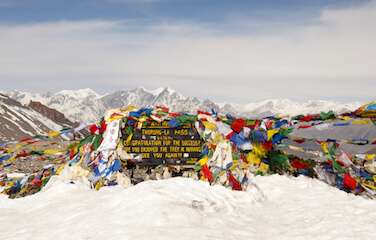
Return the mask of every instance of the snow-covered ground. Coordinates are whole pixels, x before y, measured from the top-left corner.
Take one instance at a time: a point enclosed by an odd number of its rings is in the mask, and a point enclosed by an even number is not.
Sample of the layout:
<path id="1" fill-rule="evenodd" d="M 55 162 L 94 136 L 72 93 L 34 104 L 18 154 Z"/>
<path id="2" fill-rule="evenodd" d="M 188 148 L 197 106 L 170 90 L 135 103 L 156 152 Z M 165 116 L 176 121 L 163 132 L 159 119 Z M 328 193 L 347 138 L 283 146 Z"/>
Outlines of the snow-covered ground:
<path id="1" fill-rule="evenodd" d="M 179 178 L 157 181 L 148 181 L 127 189 L 119 187 L 106 187 L 98 191 L 89 190 L 84 184 L 69 184 L 58 178 L 53 178 L 42 192 L 22 199 L 12 200 L 0 196 L 0 239 L 55 239 L 77 239 L 106 239 L 190 239 L 313 239 L 376 239 L 376 202 L 347 194 L 316 180 L 303 177 L 295 178 L 274 175 L 266 177 L 256 177 L 252 179 L 261 190 L 251 186 L 247 192 L 232 191 L 219 186 L 209 186 L 205 183 L 189 179 Z"/>

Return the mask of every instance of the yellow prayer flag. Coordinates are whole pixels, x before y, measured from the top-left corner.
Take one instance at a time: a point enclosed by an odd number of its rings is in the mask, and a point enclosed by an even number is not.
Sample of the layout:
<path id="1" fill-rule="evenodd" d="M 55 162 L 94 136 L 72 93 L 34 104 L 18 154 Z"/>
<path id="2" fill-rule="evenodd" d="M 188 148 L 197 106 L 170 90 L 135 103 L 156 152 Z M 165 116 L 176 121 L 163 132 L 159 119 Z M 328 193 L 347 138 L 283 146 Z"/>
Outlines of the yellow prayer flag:
<path id="1" fill-rule="evenodd" d="M 60 135 L 60 131 L 50 131 L 49 133 L 48 131 L 48 136 L 52 138 L 57 137 Z"/>
<path id="2" fill-rule="evenodd" d="M 203 124 L 206 129 L 213 131 L 215 131 L 217 128 L 216 124 L 213 123 L 208 121 L 203 121 Z"/>
<path id="3" fill-rule="evenodd" d="M 251 154 L 250 152 L 247 156 L 247 161 L 253 165 L 259 165 L 261 163 L 261 159 L 255 154 L 251 152 Z"/>
<path id="4" fill-rule="evenodd" d="M 202 158 L 198 161 L 200 165 L 200 166 L 204 166 L 208 161 L 208 157 L 206 156 Z"/>
<path id="5" fill-rule="evenodd" d="M 42 152 L 47 155 L 52 155 L 61 154 L 62 152 L 61 150 L 57 149 L 46 149 Z"/>
<path id="6" fill-rule="evenodd" d="M 124 145 L 129 146 L 129 144 L 132 139 L 133 135 L 133 134 L 134 133 L 130 134 L 127 138 L 125 142 L 126 144 Z"/>
<path id="7" fill-rule="evenodd" d="M 268 130 L 267 133 L 268 141 L 271 140 L 274 135 L 280 131 L 276 129 L 270 129 L 272 130 Z"/>
<path id="8" fill-rule="evenodd" d="M 369 124 L 370 122 L 370 120 L 368 119 L 355 119 L 357 120 L 353 120 L 352 123 L 353 124 Z"/>
<path id="9" fill-rule="evenodd" d="M 259 171 L 265 174 L 267 173 L 269 169 L 269 165 L 264 163 L 265 162 L 261 162 L 261 163 L 258 169 Z"/>
<path id="10" fill-rule="evenodd" d="M 375 159 L 376 155 L 376 154 L 366 154 L 365 158 L 367 161 L 371 161 Z"/>
<path id="11" fill-rule="evenodd" d="M 262 145 L 258 144 L 254 144 L 253 147 L 253 153 L 258 156 L 260 157 L 264 157 L 266 155 L 266 151 Z"/>
<path id="12" fill-rule="evenodd" d="M 376 190 L 376 186 L 370 184 L 362 183 L 361 185 L 364 187 L 368 188 L 375 191 Z"/>
<path id="13" fill-rule="evenodd" d="M 110 122 L 124 118 L 124 115 L 118 114 L 114 113 L 116 114 L 111 115 L 107 120 L 106 118 L 106 122 Z"/>
<path id="14" fill-rule="evenodd" d="M 64 164 L 60 165 L 56 170 L 56 175 L 60 175 L 63 170 L 65 166 Z"/>
<path id="15" fill-rule="evenodd" d="M 339 116 L 339 118 L 345 121 L 348 121 L 352 119 L 351 117 L 347 116 Z"/>
<path id="16" fill-rule="evenodd" d="M 329 152 L 328 147 L 328 146 L 327 142 L 322 142 L 321 145 L 322 149 L 324 153 L 328 153 Z"/>
<path id="17" fill-rule="evenodd" d="M 104 186 L 102 181 L 101 180 L 99 181 L 95 184 L 95 190 L 97 190 L 97 191 L 102 187 Z"/>

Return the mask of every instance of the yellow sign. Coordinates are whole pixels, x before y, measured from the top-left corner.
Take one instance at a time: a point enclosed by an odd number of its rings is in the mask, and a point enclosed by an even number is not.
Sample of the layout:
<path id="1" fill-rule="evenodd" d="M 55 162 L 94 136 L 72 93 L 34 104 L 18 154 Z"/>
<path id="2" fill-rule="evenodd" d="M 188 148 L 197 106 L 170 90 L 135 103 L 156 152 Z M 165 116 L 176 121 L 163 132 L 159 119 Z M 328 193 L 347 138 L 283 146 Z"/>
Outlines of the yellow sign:
<path id="1" fill-rule="evenodd" d="M 169 126 L 167 120 L 162 122 L 152 122 L 151 126 L 144 127 L 135 131 L 131 138 L 124 141 L 124 150 L 129 153 L 136 155 L 141 156 L 142 160 L 138 163 L 142 165 L 158 165 L 162 164 L 181 165 L 191 165 L 196 163 L 200 158 L 203 142 L 194 126 L 190 124 L 174 128 Z"/>

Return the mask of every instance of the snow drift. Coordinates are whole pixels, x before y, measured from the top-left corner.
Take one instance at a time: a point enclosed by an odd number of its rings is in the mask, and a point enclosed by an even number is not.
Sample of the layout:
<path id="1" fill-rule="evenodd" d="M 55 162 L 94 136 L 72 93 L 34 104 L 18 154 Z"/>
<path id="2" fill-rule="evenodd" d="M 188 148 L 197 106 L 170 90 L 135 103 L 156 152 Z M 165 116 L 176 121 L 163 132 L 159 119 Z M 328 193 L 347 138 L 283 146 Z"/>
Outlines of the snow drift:
<path id="1" fill-rule="evenodd" d="M 0 239 L 78 239 L 189 239 L 334 239 L 375 239 L 374 223 L 376 219 L 376 206 L 373 201 L 345 193 L 317 180 L 304 177 L 292 178 L 284 176 L 273 175 L 265 177 L 253 177 L 252 180 L 262 191 L 251 185 L 246 192 L 231 191 L 220 186 L 210 186 L 206 183 L 185 178 L 174 178 L 166 180 L 144 182 L 124 190 L 119 186 L 102 188 L 99 192 L 93 191 L 83 184 L 70 184 L 63 181 L 61 177 L 54 177 L 40 193 L 16 200 L 0 197 Z"/>

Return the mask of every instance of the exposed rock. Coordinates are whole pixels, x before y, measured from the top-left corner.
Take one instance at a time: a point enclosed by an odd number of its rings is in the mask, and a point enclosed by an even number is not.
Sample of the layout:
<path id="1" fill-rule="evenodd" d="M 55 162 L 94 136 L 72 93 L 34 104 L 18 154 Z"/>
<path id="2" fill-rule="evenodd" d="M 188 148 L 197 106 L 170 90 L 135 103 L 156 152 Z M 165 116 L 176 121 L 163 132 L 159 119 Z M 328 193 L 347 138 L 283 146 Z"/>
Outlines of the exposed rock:
<path id="1" fill-rule="evenodd" d="M 36 101 L 30 101 L 29 105 L 28 106 L 39 113 L 57 123 L 62 126 L 72 127 L 76 124 L 66 118 L 64 114 L 52 108 L 48 107 L 44 105 L 40 102 Z"/>
<path id="2" fill-rule="evenodd" d="M 27 106 L 22 105 L 21 103 L 2 94 L 0 94 L 0 142 L 3 141 L 17 140 L 24 137 L 48 133 L 51 130 L 60 130 L 61 126 L 50 119 L 47 118 L 38 112 Z"/>

